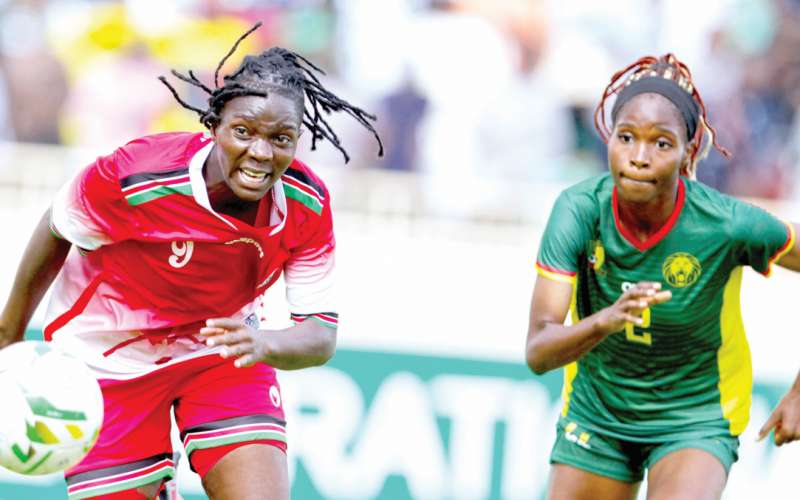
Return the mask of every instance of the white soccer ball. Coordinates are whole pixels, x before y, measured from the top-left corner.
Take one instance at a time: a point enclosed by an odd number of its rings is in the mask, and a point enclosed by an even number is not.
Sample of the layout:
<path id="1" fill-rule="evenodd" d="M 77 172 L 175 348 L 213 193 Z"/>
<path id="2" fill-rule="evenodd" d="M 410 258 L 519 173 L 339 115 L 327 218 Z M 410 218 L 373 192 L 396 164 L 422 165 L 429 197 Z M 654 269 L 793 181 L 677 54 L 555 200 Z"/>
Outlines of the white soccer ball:
<path id="1" fill-rule="evenodd" d="M 82 361 L 41 340 L 14 343 L 0 351 L 0 466 L 21 474 L 38 475 L 61 471 L 78 463 L 88 452 L 96 441 L 103 419 L 103 397 L 98 383 Z"/>

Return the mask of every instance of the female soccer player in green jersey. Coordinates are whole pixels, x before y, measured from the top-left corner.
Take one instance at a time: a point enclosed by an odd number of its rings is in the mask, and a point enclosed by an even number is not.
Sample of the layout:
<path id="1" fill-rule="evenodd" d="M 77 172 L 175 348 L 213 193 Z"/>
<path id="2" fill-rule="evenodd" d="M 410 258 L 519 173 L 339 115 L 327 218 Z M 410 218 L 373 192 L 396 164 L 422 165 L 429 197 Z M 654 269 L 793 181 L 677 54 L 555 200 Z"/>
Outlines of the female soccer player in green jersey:
<path id="1" fill-rule="evenodd" d="M 724 195 L 693 180 L 705 133 L 714 134 L 705 117 L 705 108 L 686 67 L 670 53 L 660 59 L 645 57 L 614 76 L 597 110 L 598 127 L 607 142 L 610 173 L 587 180 L 562 192 L 555 205 L 538 251 L 537 268 L 544 279 L 537 279 L 532 300 L 526 355 L 529 366 L 537 374 L 565 366 L 564 406 L 558 423 L 547 498 L 551 500 L 635 500 L 645 471 L 649 469 L 647 499 L 720 499 L 731 465 L 737 460 L 738 438 L 748 424 L 752 382 L 750 355 L 740 315 L 739 296 L 743 265 L 769 276 L 773 263 L 800 272 L 800 248 L 793 245 L 796 226 L 780 221 L 763 210 Z M 800 376 L 759 433 L 761 439 L 774 427 L 777 445 L 800 438 Z M 606 125 L 604 102 L 616 93 L 610 131 Z M 571 309 L 572 325 L 563 325 Z M 715 142 L 710 135 L 704 154 Z"/>

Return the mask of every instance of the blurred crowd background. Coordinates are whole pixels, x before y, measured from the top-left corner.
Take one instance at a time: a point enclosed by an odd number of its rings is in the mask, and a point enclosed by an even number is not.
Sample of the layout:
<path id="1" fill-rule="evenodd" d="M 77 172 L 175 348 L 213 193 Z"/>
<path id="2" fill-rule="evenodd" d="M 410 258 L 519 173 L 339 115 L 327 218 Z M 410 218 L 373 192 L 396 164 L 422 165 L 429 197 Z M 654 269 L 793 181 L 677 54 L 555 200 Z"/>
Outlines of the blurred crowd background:
<path id="1" fill-rule="evenodd" d="M 482 185 L 483 180 L 573 182 L 605 170 L 605 148 L 594 127 L 594 110 L 612 74 L 644 55 L 661 55 L 670 51 L 689 66 L 723 146 L 733 154 L 727 159 L 714 150 L 699 169 L 698 179 L 724 192 L 739 196 L 784 199 L 800 194 L 800 0 L 288 0 L 0 0 L 0 140 L 111 149 L 141 135 L 172 130 L 202 130 L 196 116 L 180 107 L 156 76 L 167 75 L 190 104 L 205 107 L 205 94 L 169 75 L 170 69 L 191 70 L 210 86 L 215 68 L 238 37 L 260 19 L 265 25 L 246 40 L 221 73 L 231 72 L 244 56 L 277 44 L 300 53 L 326 70 L 324 85 L 379 117 L 377 126 L 388 147 L 385 159 L 377 159 L 371 136 L 345 117 L 331 118 L 353 159 L 346 167 L 335 150 L 322 148 L 313 161 L 348 169 L 370 168 L 424 173 L 452 188 L 454 178 L 461 182 L 451 200 L 455 210 L 469 210 L 464 192 Z"/>

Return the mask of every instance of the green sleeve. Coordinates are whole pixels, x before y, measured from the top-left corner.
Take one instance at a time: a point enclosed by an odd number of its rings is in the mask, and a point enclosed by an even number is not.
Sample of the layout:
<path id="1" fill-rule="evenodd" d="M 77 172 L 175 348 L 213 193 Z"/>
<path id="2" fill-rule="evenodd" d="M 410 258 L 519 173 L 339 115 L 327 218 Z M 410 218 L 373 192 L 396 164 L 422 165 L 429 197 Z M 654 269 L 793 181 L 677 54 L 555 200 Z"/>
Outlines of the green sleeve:
<path id="1" fill-rule="evenodd" d="M 552 211 L 540 245 L 537 260 L 537 267 L 540 274 L 556 279 L 563 277 L 562 281 L 576 277 L 580 255 L 585 252 L 586 244 L 591 238 L 590 232 L 592 212 L 592 203 L 585 194 L 573 194 L 567 190 L 560 195 L 556 202 Z"/>
<path id="2" fill-rule="evenodd" d="M 739 264 L 748 265 L 758 272 L 767 276 L 771 275 L 771 264 L 791 248 L 794 242 L 793 228 L 787 223 L 776 218 L 764 210 L 736 199 L 732 206 L 734 232 L 733 236 L 734 254 Z"/>

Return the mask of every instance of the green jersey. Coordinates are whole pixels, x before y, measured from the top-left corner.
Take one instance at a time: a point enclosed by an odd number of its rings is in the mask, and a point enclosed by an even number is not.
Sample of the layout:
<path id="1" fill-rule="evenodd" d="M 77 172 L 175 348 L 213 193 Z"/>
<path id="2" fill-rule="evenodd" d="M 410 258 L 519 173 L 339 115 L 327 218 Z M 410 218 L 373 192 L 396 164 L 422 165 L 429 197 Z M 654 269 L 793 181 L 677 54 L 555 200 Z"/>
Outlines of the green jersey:
<path id="1" fill-rule="evenodd" d="M 610 436 L 633 441 L 665 441 L 740 434 L 748 423 L 752 383 L 750 354 L 740 314 L 739 295 L 743 266 L 748 265 L 769 277 L 772 263 L 791 248 L 794 238 L 792 227 L 761 209 L 722 194 L 699 183 L 681 179 L 676 206 L 665 226 L 644 243 L 634 239 L 619 223 L 616 190 L 611 175 L 606 174 L 588 180 L 562 192 L 555 205 L 544 234 L 538 256 L 537 269 L 544 277 L 573 283 L 572 317 L 575 322 L 613 304 L 628 287 L 640 281 L 662 282 L 662 289 L 672 291 L 672 299 L 642 312 L 643 326 L 628 323 L 624 329 L 609 336 L 581 359 L 565 368 L 563 417 Z"/>

